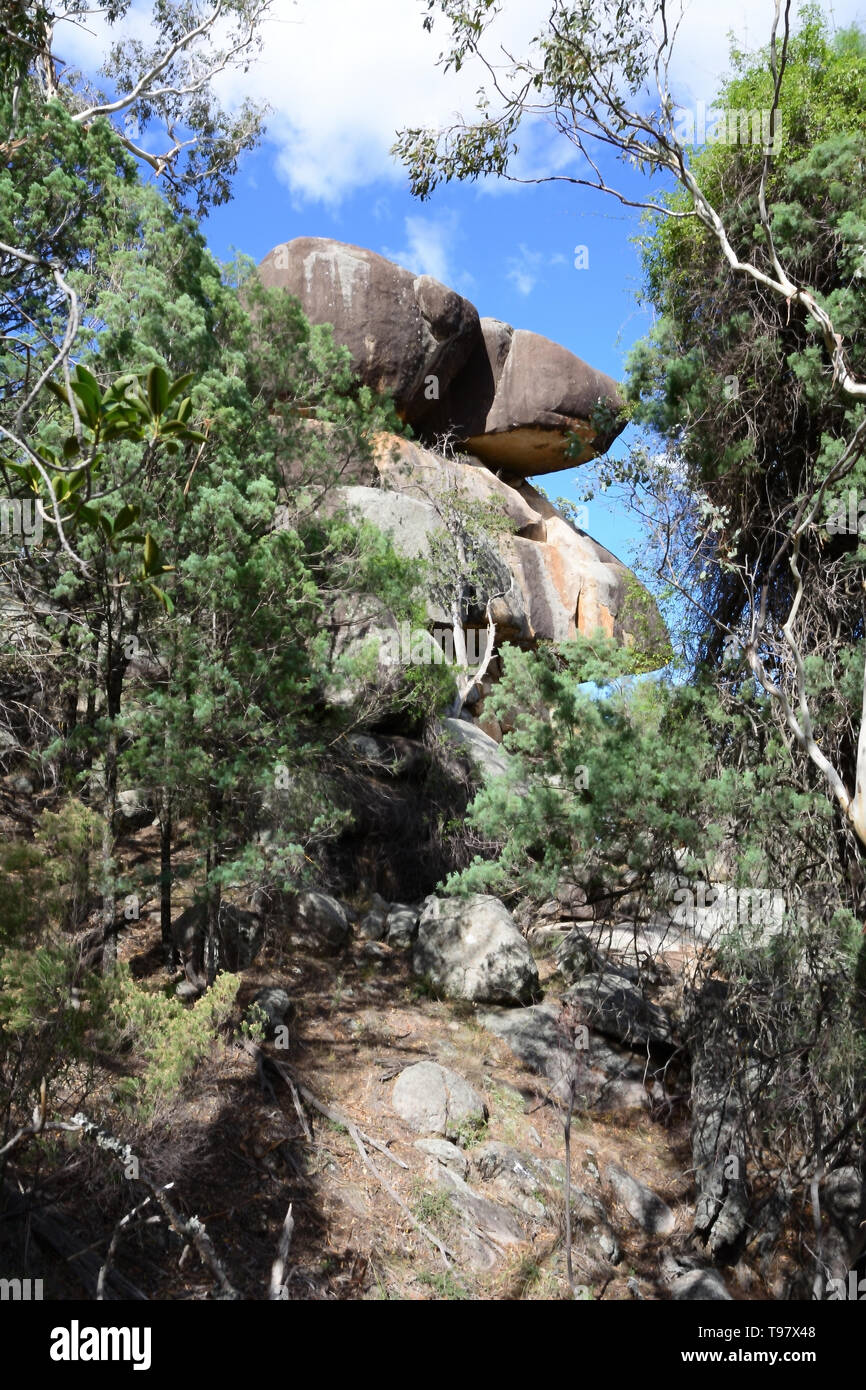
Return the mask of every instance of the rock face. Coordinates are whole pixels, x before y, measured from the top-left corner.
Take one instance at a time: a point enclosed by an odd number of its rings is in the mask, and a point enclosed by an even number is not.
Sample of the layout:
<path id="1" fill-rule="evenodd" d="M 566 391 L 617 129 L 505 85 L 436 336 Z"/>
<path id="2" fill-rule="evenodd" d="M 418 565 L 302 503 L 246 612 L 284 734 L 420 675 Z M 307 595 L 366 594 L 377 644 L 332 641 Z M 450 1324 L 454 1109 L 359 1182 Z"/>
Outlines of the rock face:
<path id="1" fill-rule="evenodd" d="M 420 920 L 412 960 L 414 973 L 427 979 L 449 997 L 478 1002 L 513 1004 L 527 1003 L 538 991 L 538 972 L 532 955 L 505 906 L 493 896 L 476 894 L 464 899 L 445 900 L 434 896 L 427 899 Z"/>
<path id="2" fill-rule="evenodd" d="M 525 644 L 545 639 L 560 641 L 601 628 L 608 637 L 657 657 L 661 665 L 667 658 L 667 635 L 655 604 L 626 565 L 564 517 L 530 485 L 509 486 L 486 467 L 469 459 L 446 460 L 413 442 L 387 434 L 377 440 L 376 463 L 381 486 L 351 485 L 339 490 L 340 500 L 359 516 L 391 534 L 396 549 L 405 556 L 429 556 L 431 538 L 444 529 L 438 499 L 453 492 L 497 510 L 503 517 L 503 530 L 492 537 L 496 549 L 490 560 L 497 570 L 502 597 L 495 600 L 492 612 L 496 627 L 496 643 L 506 640 Z M 448 624 L 448 615 L 430 601 L 427 615 L 433 624 Z M 480 631 L 487 623 L 481 610 L 468 621 Z"/>
<path id="3" fill-rule="evenodd" d="M 616 1164 L 609 1164 L 606 1173 L 607 1179 L 616 1196 L 636 1224 L 649 1234 L 670 1235 L 675 1227 L 674 1214 L 663 1200 L 643 1183 L 626 1172 Z"/>
<path id="4" fill-rule="evenodd" d="M 429 275 L 418 276 L 371 251 L 328 239 L 303 237 L 275 247 L 259 266 L 259 276 L 265 287 L 281 287 L 299 299 L 305 313 L 313 324 L 333 324 L 336 341 L 349 349 L 355 370 L 362 381 L 377 391 L 391 393 L 402 416 L 418 429 L 481 340 L 479 317 L 473 305 Z"/>
<path id="5" fill-rule="evenodd" d="M 497 742 L 476 725 L 455 718 L 445 717 L 440 722 L 443 734 L 466 752 L 482 779 L 486 780 L 502 776 L 509 770 L 509 755 L 499 746 Z"/>
<path id="6" fill-rule="evenodd" d="M 428 446 L 445 437 L 462 452 L 452 456 L 398 436 L 380 437 L 374 463 L 348 469 L 332 501 L 390 533 L 400 554 L 428 558 L 432 535 L 443 532 L 442 497 L 455 489 L 469 500 L 498 508 L 504 520 L 503 531 L 494 533 L 483 565 L 496 578 L 491 605 L 496 640 L 530 644 L 543 640 L 561 641 L 599 630 L 624 645 L 635 645 L 662 666 L 669 656 L 667 637 L 655 604 L 625 565 L 560 513 L 525 480 L 530 476 L 573 467 L 607 448 L 618 429 L 598 422 L 597 405 L 604 404 L 610 420 L 620 404 L 616 384 L 559 344 L 491 318 L 480 320 L 472 304 L 429 276 L 418 276 L 369 250 L 327 239 L 299 238 L 271 250 L 258 269 L 262 283 L 296 295 L 311 323 L 333 325 L 336 341 L 348 348 L 357 377 L 375 390 L 391 392 L 401 416 Z M 496 742 L 504 732 L 492 715 L 483 720 L 483 701 L 498 676 L 492 669 L 467 704 Z M 464 616 L 472 661 L 471 638 L 487 628 L 486 595 L 480 595 L 478 609 Z M 376 620 L 366 615 L 366 631 L 345 635 L 350 643 L 387 630 L 387 614 Z M 428 620 L 448 628 L 452 618 L 430 597 Z M 577 438 L 581 445 L 572 458 L 565 451 Z M 286 477 L 293 476 L 291 460 L 285 459 Z"/>
<path id="7" fill-rule="evenodd" d="M 639 988 L 639 973 L 635 967 L 604 962 L 604 967 L 597 972 L 585 973 L 567 992 L 565 997 L 568 1002 L 581 1005 L 594 1028 L 608 1036 L 633 1048 L 643 1049 L 648 1045 L 664 1050 L 673 1050 L 677 1040 L 671 1019 L 663 1008 L 644 997 Z M 564 974 L 563 963 L 573 958 L 566 949 L 580 933 L 572 932 L 559 950 L 557 957 Z"/>
<path id="8" fill-rule="evenodd" d="M 567 1101 L 575 1065 L 575 1053 L 559 1028 L 559 1008 L 550 1002 L 523 1008 L 483 1013 L 478 1021 L 507 1044 L 524 1065 L 544 1076 L 550 1083 L 551 1093 L 560 1101 Z M 594 1033 L 590 1033 L 588 1053 L 580 1055 L 579 1068 L 576 1075 L 578 1105 L 595 1108 L 602 1112 L 649 1109 L 649 1098 L 643 1082 L 646 1064 L 628 1052 L 619 1052 Z"/>
<path id="9" fill-rule="evenodd" d="M 736 1023 L 725 1015 L 725 983 L 710 979 L 689 1002 L 690 1031 L 693 1036 L 691 1066 L 692 1150 L 697 1196 L 693 1228 L 714 1255 L 728 1255 L 745 1235 L 749 1214 L 743 1105 L 743 1092 L 748 1092 L 749 1076 L 743 1073 L 731 1078 L 730 1058 L 736 1055 Z"/>
<path id="10" fill-rule="evenodd" d="M 480 319 L 473 305 L 429 275 L 418 276 L 371 251 L 325 238 L 299 238 L 275 247 L 258 267 L 263 285 L 282 288 L 297 297 L 311 323 L 333 325 L 336 341 L 349 349 L 355 371 L 366 385 L 391 393 L 403 418 L 424 438 L 449 432 L 489 465 L 521 478 L 571 467 L 606 449 L 619 429 L 597 430 L 592 417 L 600 401 L 615 411 L 621 403 L 615 382 L 557 343 L 493 319 Z M 570 433 L 581 440 L 580 453 L 568 459 L 565 452 Z"/>

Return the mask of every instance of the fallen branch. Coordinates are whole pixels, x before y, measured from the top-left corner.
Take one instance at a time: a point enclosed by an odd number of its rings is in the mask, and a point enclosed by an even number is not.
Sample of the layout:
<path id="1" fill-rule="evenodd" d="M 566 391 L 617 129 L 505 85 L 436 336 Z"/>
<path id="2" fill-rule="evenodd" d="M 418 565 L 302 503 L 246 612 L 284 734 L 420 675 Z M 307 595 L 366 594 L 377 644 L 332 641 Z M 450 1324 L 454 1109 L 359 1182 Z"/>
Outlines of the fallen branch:
<path id="1" fill-rule="evenodd" d="M 195 1215 L 184 1219 L 169 1200 L 165 1190 L 145 1175 L 138 1159 L 128 1144 L 124 1144 L 85 1116 L 79 1112 L 65 1128 L 76 1129 L 94 1141 L 98 1147 L 114 1155 L 124 1169 L 135 1172 L 135 1179 L 150 1190 L 151 1196 L 164 1213 L 172 1230 L 195 1248 L 203 1264 L 210 1269 L 220 1288 L 222 1297 L 227 1300 L 239 1300 L 240 1294 L 234 1287 L 217 1255 L 204 1224 Z"/>
<path id="2" fill-rule="evenodd" d="M 272 1267 L 268 1297 L 270 1301 L 283 1299 L 285 1268 L 294 1228 L 293 1209 L 290 1203 L 285 1217 L 278 1246 L 277 1256 Z"/>
<path id="3" fill-rule="evenodd" d="M 106 1279 L 112 1264 L 121 1235 L 139 1213 L 145 1209 L 152 1201 L 152 1196 L 148 1195 L 145 1199 L 124 1216 L 116 1225 L 104 1260 L 97 1279 L 96 1296 L 97 1301 L 104 1301 Z M 150 1221 L 159 1221 L 159 1217 L 153 1216 Z"/>

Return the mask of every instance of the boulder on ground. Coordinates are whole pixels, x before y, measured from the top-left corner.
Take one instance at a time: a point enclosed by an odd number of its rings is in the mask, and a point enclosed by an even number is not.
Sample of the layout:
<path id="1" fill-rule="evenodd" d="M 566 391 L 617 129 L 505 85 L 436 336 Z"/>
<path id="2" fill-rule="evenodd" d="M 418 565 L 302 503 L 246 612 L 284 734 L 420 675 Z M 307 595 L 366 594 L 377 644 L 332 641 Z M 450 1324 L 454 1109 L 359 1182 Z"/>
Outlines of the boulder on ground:
<path id="1" fill-rule="evenodd" d="M 289 996 L 285 990 L 279 987 L 265 987 L 257 992 L 251 1002 L 251 1006 L 258 1008 L 265 1017 L 265 1026 L 266 1036 L 272 1036 L 284 1022 L 292 1009 L 292 1004 Z"/>
<path id="2" fill-rule="evenodd" d="M 507 774 L 511 760 L 507 752 L 491 737 L 476 725 L 465 720 L 447 716 L 440 721 L 440 726 L 444 735 L 467 755 L 483 782 Z"/>
<path id="3" fill-rule="evenodd" d="M 244 909 L 224 901 L 220 905 L 216 949 L 218 969 L 235 972 L 248 968 L 260 950 L 264 935 L 264 922 L 261 913 Z M 206 985 L 205 964 L 205 945 L 207 921 L 206 904 L 196 903 L 184 910 L 172 924 L 172 940 L 184 969 L 188 988 L 178 992 L 184 997 L 191 997 L 203 991 Z"/>
<path id="4" fill-rule="evenodd" d="M 405 904 L 396 903 L 391 906 L 387 919 L 386 928 L 386 937 L 388 944 L 396 949 L 408 950 L 412 945 L 417 934 L 419 914 L 417 909 Z"/>
<path id="5" fill-rule="evenodd" d="M 403 1070 L 395 1082 L 392 1094 L 392 1104 L 395 1111 L 417 1134 L 428 1136 L 438 1136 L 453 1140 L 460 1139 L 473 1129 L 480 1129 L 487 1116 L 487 1108 L 482 1098 L 464 1078 L 452 1070 L 430 1060 L 413 1065 Z"/>
<path id="6" fill-rule="evenodd" d="M 675 1229 L 675 1215 L 664 1201 L 645 1184 L 629 1174 L 615 1163 L 608 1163 L 606 1171 L 606 1177 L 617 1198 L 637 1225 L 649 1235 L 668 1235 Z"/>
<path id="7" fill-rule="evenodd" d="M 361 918 L 359 929 L 361 937 L 369 941 L 382 941 L 386 935 L 389 904 L 378 894 L 374 892 L 370 908 Z"/>
<path id="8" fill-rule="evenodd" d="M 530 951 L 504 904 L 490 895 L 475 894 L 465 898 L 444 899 L 433 895 L 426 900 L 421 916 L 412 961 L 415 974 L 427 979 L 434 987 L 450 997 L 477 1002 L 512 1004 L 526 1003 L 538 993 L 539 984 L 537 967 Z"/>
<path id="9" fill-rule="evenodd" d="M 293 938 L 300 945 L 309 950 L 329 953 L 338 951 L 345 946 L 350 936 L 350 923 L 345 907 L 334 897 L 315 891 L 304 891 L 295 896 L 289 907 Z"/>
<path id="10" fill-rule="evenodd" d="M 648 1045 L 667 1052 L 675 1047 L 677 1040 L 673 1023 L 666 1009 L 644 997 L 640 990 L 638 973 L 634 968 L 606 962 L 602 972 L 586 972 L 567 990 L 565 998 L 568 1003 L 579 1005 L 593 1028 L 630 1047 L 645 1050 Z M 560 961 L 567 957 L 561 947 L 558 957 Z"/>

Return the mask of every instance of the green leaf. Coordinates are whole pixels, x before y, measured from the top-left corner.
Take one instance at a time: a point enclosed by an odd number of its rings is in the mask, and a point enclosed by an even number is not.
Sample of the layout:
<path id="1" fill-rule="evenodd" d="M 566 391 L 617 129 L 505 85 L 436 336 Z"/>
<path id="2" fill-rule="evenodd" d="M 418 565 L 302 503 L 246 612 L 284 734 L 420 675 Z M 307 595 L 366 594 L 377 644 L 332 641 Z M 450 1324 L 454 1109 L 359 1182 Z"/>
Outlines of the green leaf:
<path id="1" fill-rule="evenodd" d="M 90 429 L 95 430 L 99 422 L 101 409 L 101 394 L 97 387 L 92 386 L 88 381 L 82 382 L 75 381 L 73 385 L 73 390 L 78 400 L 80 413 Z"/>
<path id="2" fill-rule="evenodd" d="M 174 611 L 174 605 L 169 595 L 155 584 L 151 583 L 148 586 L 165 608 L 170 616 Z"/>
<path id="3" fill-rule="evenodd" d="M 190 372 L 178 377 L 171 385 L 168 394 L 168 404 L 173 403 L 194 378 L 194 373 Z"/>
<path id="4" fill-rule="evenodd" d="M 152 415 L 161 416 L 165 411 L 169 401 L 169 379 L 167 374 L 161 366 L 156 365 L 150 368 L 147 379 L 147 397 Z"/>
<path id="5" fill-rule="evenodd" d="M 98 527 L 100 523 L 100 514 L 97 509 L 87 503 L 82 503 L 76 508 L 75 517 L 76 522 L 83 522 L 92 527 Z"/>
<path id="6" fill-rule="evenodd" d="M 71 409 L 71 403 L 70 398 L 64 386 L 52 380 L 48 380 L 45 384 L 46 388 L 52 392 L 62 403 L 67 409 Z"/>
<path id="7" fill-rule="evenodd" d="M 144 557 L 144 572 L 146 576 L 159 571 L 161 563 L 161 554 L 159 546 L 149 531 L 145 537 L 143 553 Z"/>
<path id="8" fill-rule="evenodd" d="M 125 504 L 121 509 L 117 515 L 114 522 L 113 531 L 115 535 L 119 534 L 122 530 L 126 529 L 136 521 L 140 513 L 141 508 L 137 505 Z"/>

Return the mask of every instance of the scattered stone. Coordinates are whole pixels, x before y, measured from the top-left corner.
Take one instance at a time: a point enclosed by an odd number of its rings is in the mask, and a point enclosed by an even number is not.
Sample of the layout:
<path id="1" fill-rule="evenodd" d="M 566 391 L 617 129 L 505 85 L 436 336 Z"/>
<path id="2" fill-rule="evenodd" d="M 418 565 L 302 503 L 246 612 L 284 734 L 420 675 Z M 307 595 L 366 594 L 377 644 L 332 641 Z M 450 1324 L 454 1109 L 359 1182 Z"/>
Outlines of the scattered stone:
<path id="1" fill-rule="evenodd" d="M 360 954 L 361 958 L 365 960 L 387 960 L 389 957 L 389 951 L 380 941 L 374 940 L 367 940 L 361 949 Z"/>
<path id="2" fill-rule="evenodd" d="M 732 1297 L 718 1271 L 699 1263 L 693 1256 L 681 1253 L 675 1254 L 668 1251 L 661 1253 L 660 1264 L 662 1276 L 669 1289 L 672 1301 L 732 1301 Z"/>
<path id="3" fill-rule="evenodd" d="M 306 950 L 320 950 L 326 953 L 336 952 L 345 946 L 350 936 L 350 927 L 348 915 L 343 904 L 331 896 L 316 891 L 305 891 L 296 895 L 290 907 L 293 930 L 293 939 Z"/>
<path id="4" fill-rule="evenodd" d="M 427 1155 L 438 1164 L 450 1169 L 463 1179 L 467 1177 L 469 1170 L 469 1161 L 459 1148 L 447 1140 L 439 1138 L 430 1138 L 414 1140 L 414 1147 Z"/>
<path id="5" fill-rule="evenodd" d="M 418 910 L 404 904 L 393 904 L 387 917 L 386 932 L 386 938 L 389 945 L 396 949 L 407 950 L 411 947 L 417 934 L 419 917 Z"/>
<path id="6" fill-rule="evenodd" d="M 388 903 L 378 894 L 374 892 L 370 909 L 361 917 L 359 929 L 360 935 L 367 940 L 380 941 L 384 939 L 386 932 L 386 925 L 389 908 Z"/>
<path id="7" fill-rule="evenodd" d="M 675 1301 L 732 1301 L 732 1295 L 728 1292 L 720 1273 L 711 1269 L 691 1271 L 682 1275 L 671 1283 L 671 1298 Z"/>
<path id="8" fill-rule="evenodd" d="M 257 1005 L 266 1016 L 266 1036 L 272 1036 L 283 1023 L 292 1009 L 292 1003 L 288 994 L 284 989 L 277 987 L 267 987 L 258 991 L 251 1002 L 252 1005 Z"/>
<path id="9" fill-rule="evenodd" d="M 440 1167 L 437 1174 L 438 1186 L 447 1192 L 455 1209 L 473 1231 L 499 1250 L 526 1242 L 526 1237 L 515 1217 L 505 1208 L 477 1192 L 452 1170 L 446 1167 Z"/>
<path id="10" fill-rule="evenodd" d="M 641 991 L 641 976 L 637 968 L 623 963 L 616 964 L 601 955 L 585 932 L 574 928 L 557 949 L 556 958 L 559 970 L 566 980 L 575 981 L 565 995 L 566 1002 L 580 1004 L 593 1028 L 631 1047 L 645 1051 L 647 1044 L 669 1052 L 678 1042 L 672 1019 L 665 1009 L 645 998 Z"/>
<path id="11" fill-rule="evenodd" d="M 647 1186 L 614 1163 L 609 1163 L 606 1168 L 605 1175 L 617 1198 L 632 1218 L 649 1235 L 669 1235 L 675 1228 L 675 1215 L 664 1201 Z"/>

